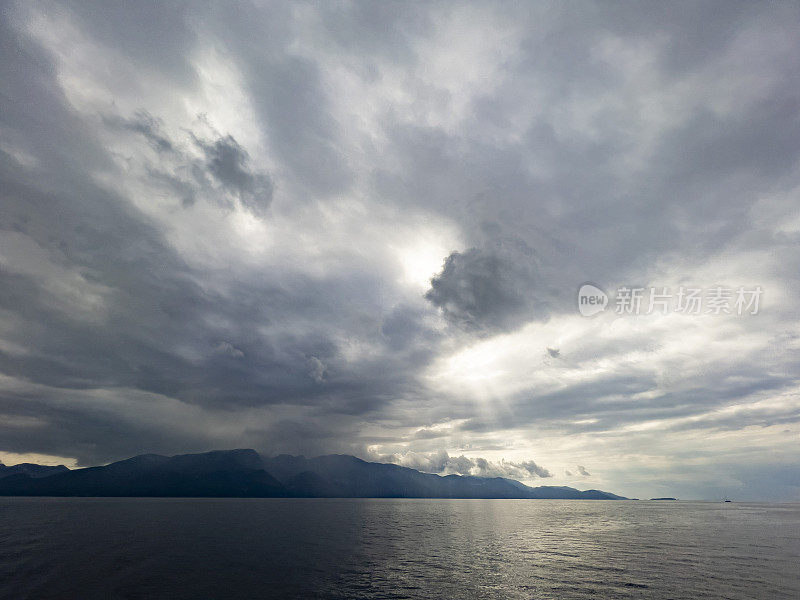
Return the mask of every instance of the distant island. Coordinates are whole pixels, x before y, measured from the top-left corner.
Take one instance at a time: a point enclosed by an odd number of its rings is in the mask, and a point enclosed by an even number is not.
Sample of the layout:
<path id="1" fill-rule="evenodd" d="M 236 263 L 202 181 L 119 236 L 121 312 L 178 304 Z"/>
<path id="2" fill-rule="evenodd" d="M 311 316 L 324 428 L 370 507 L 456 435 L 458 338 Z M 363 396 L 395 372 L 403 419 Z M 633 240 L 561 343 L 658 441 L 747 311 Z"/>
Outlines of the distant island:
<path id="1" fill-rule="evenodd" d="M 145 454 L 106 465 L 71 470 L 63 466 L 54 467 L 30 464 L 7 467 L 0 463 L 0 496 L 137 497 L 274 497 L 297 498 L 335 497 L 348 498 L 440 498 L 463 499 L 627 499 L 621 496 L 598 490 L 583 491 L 563 486 L 530 487 L 512 479 L 454 475 L 439 476 L 392 464 L 368 462 L 349 455 L 329 455 L 312 458 L 284 455 L 268 458 L 249 448 L 172 456 Z"/>
<path id="2" fill-rule="evenodd" d="M 677 498 L 671 497 L 660 497 L 656 498 L 651 498 L 651 501 L 677 501 Z"/>

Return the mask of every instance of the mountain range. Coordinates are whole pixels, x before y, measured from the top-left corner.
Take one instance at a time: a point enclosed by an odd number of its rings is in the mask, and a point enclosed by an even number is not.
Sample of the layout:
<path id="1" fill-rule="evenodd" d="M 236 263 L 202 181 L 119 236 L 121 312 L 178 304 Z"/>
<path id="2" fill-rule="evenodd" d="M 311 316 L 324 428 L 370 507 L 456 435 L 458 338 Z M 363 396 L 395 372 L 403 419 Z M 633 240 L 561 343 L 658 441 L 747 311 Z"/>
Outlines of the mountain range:
<path id="1" fill-rule="evenodd" d="M 0 496 L 188 497 L 347 497 L 351 498 L 576 499 L 626 499 L 614 494 L 597 490 L 581 491 L 571 487 L 553 486 L 530 487 L 512 479 L 456 475 L 439 476 L 396 465 L 370 462 L 346 455 L 329 455 L 313 458 L 285 455 L 266 458 L 249 448 L 172 456 L 145 454 L 106 465 L 71 470 L 63 466 L 53 467 L 26 463 L 9 467 L 0 464 Z"/>

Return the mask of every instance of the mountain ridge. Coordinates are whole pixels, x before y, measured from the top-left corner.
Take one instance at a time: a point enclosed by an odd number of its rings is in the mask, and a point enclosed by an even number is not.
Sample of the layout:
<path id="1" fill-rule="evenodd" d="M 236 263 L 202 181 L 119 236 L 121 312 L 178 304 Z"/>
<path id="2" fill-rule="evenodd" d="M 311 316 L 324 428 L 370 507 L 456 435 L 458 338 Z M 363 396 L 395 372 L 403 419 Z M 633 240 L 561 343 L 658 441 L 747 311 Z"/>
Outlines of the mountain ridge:
<path id="1" fill-rule="evenodd" d="M 0 496 L 187 497 L 276 497 L 303 498 L 332 497 L 362 498 L 543 499 L 626 499 L 621 496 L 598 490 L 580 490 L 563 486 L 528 486 L 515 480 L 498 477 L 490 478 L 467 475 L 437 475 L 394 464 L 369 462 L 350 455 L 332 454 L 309 458 L 284 454 L 272 457 L 262 457 L 253 449 L 236 449 L 170 456 L 143 454 L 106 465 L 70 470 L 63 466 L 44 472 L 34 468 L 18 469 L 4 476 L 3 472 L 16 467 L 4 467 L 0 472 Z"/>
<path id="2" fill-rule="evenodd" d="M 25 474 L 33 478 L 38 478 L 61 472 L 70 471 L 67 467 L 63 465 L 54 466 L 46 465 L 40 465 L 32 463 L 21 463 L 11 466 L 6 466 L 0 462 L 0 479 L 17 474 Z"/>

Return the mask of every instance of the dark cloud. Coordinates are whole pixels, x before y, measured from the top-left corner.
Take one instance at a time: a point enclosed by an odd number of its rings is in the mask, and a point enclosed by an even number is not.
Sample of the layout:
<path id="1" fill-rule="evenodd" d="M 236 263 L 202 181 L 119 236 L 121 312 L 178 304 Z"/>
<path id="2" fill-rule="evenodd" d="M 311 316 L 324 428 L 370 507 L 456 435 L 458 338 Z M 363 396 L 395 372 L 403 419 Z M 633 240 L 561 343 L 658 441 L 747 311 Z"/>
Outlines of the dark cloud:
<path id="1" fill-rule="evenodd" d="M 523 245 L 523 251 L 514 253 L 504 249 L 487 249 L 471 248 L 462 252 L 453 252 L 446 258 L 442 271 L 431 279 L 431 288 L 425 293 L 425 298 L 442 311 L 446 318 L 466 330 L 484 332 L 500 329 L 507 329 L 547 314 L 549 307 L 542 294 L 536 289 L 535 258 L 531 250 Z"/>
<path id="2" fill-rule="evenodd" d="M 273 184 L 269 177 L 263 174 L 253 174 L 248 167 L 249 157 L 247 153 L 231 135 L 227 135 L 210 143 L 198 141 L 206 156 L 208 170 L 222 185 L 236 192 L 243 205 L 259 214 L 263 213 L 271 202 L 273 193 Z"/>
<path id="3" fill-rule="evenodd" d="M 171 161 L 162 156 L 159 162 L 147 165 L 147 173 L 154 182 L 160 182 L 179 195 L 184 206 L 192 206 L 200 195 L 210 196 L 223 206 L 230 207 L 234 205 L 225 192 L 229 192 L 241 206 L 259 216 L 263 215 L 272 202 L 274 187 L 273 181 L 267 173 L 250 169 L 250 156 L 231 134 L 221 135 L 215 131 L 213 139 L 204 139 L 191 132 L 191 139 L 202 152 L 205 160 L 199 160 L 193 157 L 188 147 L 170 139 L 163 131 L 163 121 L 143 109 L 135 112 L 134 117 L 126 118 L 116 115 L 104 115 L 103 122 L 110 127 L 123 129 L 141 134 L 152 148 L 160 152 L 170 152 Z M 200 115 L 199 124 L 204 125 L 204 119 Z"/>
<path id="4" fill-rule="evenodd" d="M 75 3 L 48 7 L 10 2 L 0 8 L 0 130 L 0 451 L 46 453 L 92 464 L 145 451 L 168 453 L 248 445 L 267 452 L 357 452 L 429 471 L 529 478 L 552 475 L 537 462 L 465 457 L 533 454 L 560 474 L 571 464 L 603 460 L 609 484 L 640 477 L 661 483 L 672 475 L 640 473 L 643 455 L 678 456 L 684 451 L 745 485 L 796 493 L 791 470 L 748 467 L 796 454 L 797 316 L 799 103 L 800 67 L 794 6 L 717 3 L 540 9 L 527 5 L 426 6 L 380 3 L 317 6 Z M 575 286 L 590 280 L 603 287 L 712 278 L 767 287 L 768 309 L 755 319 L 712 323 L 584 319 L 574 314 Z"/>
<path id="5" fill-rule="evenodd" d="M 153 218 L 135 207 L 122 192 L 95 182 L 91 172 L 115 169 L 86 121 L 71 110 L 56 82 L 52 59 L 4 21 L 2 42 L 15 62 L 3 60 L 4 83 L 13 85 L 14 97 L 1 118 L 12 139 L 37 159 L 36 166 L 26 166 L 6 151 L 0 153 L 3 210 L 0 219 L 5 251 L 41 252 L 44 266 L 19 262 L 0 270 L 0 304 L 7 319 L 0 365 L 3 375 L 37 384 L 21 395 L 7 391 L 0 397 L 0 410 L 5 414 L 37 415 L 37 435 L 10 425 L 5 450 L 77 457 L 83 464 L 119 458 L 146 450 L 170 452 L 246 443 L 263 449 L 332 451 L 347 438 L 345 420 L 375 410 L 405 387 L 416 362 L 406 364 L 387 350 L 375 363 L 345 364 L 336 341 L 347 335 L 384 344 L 380 329 L 352 327 L 364 310 L 376 310 L 370 299 L 377 291 L 357 265 L 342 282 L 294 274 L 290 281 L 280 281 L 277 276 L 221 277 L 185 261 Z M 169 183 L 176 195 L 230 207 L 213 182 L 224 191 L 233 189 L 246 209 L 267 206 L 267 177 L 252 168 L 246 152 L 232 136 L 201 137 L 205 160 L 195 160 L 189 147 L 166 134 L 162 119 L 143 109 L 130 116 L 110 115 L 100 121 L 111 131 L 125 130 L 138 136 L 147 147 L 169 154 L 143 171 L 152 181 Z M 242 423 L 232 437 L 206 429 L 204 412 L 224 421 L 238 410 L 255 410 L 280 404 L 287 406 L 284 422 L 271 417 L 259 433 L 247 434 Z M 170 431 L 176 424 L 165 418 L 161 424 L 110 408 L 122 401 L 134 409 L 145 397 L 187 426 Z M 319 400 L 318 417 L 305 412 L 323 392 L 307 364 L 309 355 L 325 364 L 326 398 L 350 398 L 346 403 Z M 305 420 L 305 436 L 284 435 L 290 418 Z M 76 402 L 75 390 L 93 390 L 104 398 L 96 403 Z M 289 447 L 299 439 L 307 439 L 307 448 Z M 46 271 L 48 260 L 63 271 Z M 26 348 L 21 352 L 8 352 L 9 347 Z"/>
<path id="6" fill-rule="evenodd" d="M 165 152 L 173 150 L 173 145 L 164 135 L 161 131 L 162 122 L 145 110 L 140 110 L 135 113 L 133 117 L 127 119 L 117 115 L 106 115 L 103 122 L 112 127 L 118 127 L 132 131 L 143 135 L 154 149 Z"/>
<path id="7" fill-rule="evenodd" d="M 248 90 L 254 101 L 254 107 L 263 122 L 267 138 L 286 168 L 288 179 L 305 193 L 327 196 L 347 190 L 353 182 L 353 175 L 348 166 L 344 149 L 339 140 L 345 131 L 330 113 L 331 96 L 323 80 L 324 73 L 319 63 L 289 50 L 292 41 L 292 10 L 290 6 L 273 6 L 268 19 L 254 6 L 247 5 L 237 10 L 215 7 L 215 33 L 226 40 L 227 50 L 243 72 Z"/>
<path id="8" fill-rule="evenodd" d="M 444 312 L 447 317 L 460 324 L 470 328 L 479 328 L 485 323 L 495 326 L 499 325 L 508 313 L 519 311 L 524 304 L 517 291 L 513 269 L 494 254 L 481 252 L 475 247 L 463 253 L 454 252 L 446 259 L 443 270 L 431 280 L 431 289 L 427 292 L 425 297 Z"/>

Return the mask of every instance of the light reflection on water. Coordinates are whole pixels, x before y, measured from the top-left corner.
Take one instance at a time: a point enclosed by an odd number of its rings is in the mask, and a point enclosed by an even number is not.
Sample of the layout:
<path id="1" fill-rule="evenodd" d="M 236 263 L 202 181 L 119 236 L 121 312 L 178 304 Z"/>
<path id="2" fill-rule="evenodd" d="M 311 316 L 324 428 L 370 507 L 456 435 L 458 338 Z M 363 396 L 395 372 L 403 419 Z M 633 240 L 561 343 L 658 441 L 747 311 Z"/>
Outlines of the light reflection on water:
<path id="1" fill-rule="evenodd" d="M 483 500 L 234 499 L 104 499 L 0 498 L 0 598 L 431 598 L 537 598 L 687 598 L 800 598 L 800 505 L 611 501 Z"/>

